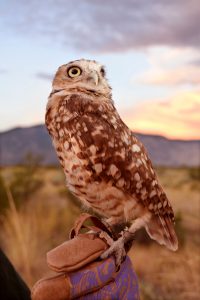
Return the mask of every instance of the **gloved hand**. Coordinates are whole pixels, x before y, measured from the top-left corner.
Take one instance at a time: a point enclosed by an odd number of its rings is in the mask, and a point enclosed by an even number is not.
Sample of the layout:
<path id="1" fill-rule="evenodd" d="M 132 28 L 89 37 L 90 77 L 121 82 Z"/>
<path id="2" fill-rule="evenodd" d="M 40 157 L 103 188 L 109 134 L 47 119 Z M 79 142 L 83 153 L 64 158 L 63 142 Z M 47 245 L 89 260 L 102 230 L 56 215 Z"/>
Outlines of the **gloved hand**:
<path id="1" fill-rule="evenodd" d="M 83 214 L 77 221 L 75 226 L 72 231 L 71 236 L 72 239 L 64 243 L 52 250 L 47 254 L 47 263 L 51 269 L 59 273 L 59 275 L 42 279 L 36 283 L 32 290 L 32 300 L 58 300 L 77 299 L 94 300 L 99 299 L 116 300 L 126 299 L 135 300 L 139 300 L 138 282 L 129 257 L 126 257 L 119 270 L 116 270 L 115 261 L 114 257 L 110 257 L 105 260 L 100 260 L 99 257 L 109 246 L 109 240 L 112 239 L 112 233 L 98 219 L 87 214 Z M 96 226 L 89 226 L 82 224 L 88 219 L 93 222 Z M 81 228 L 87 228 L 89 231 L 82 234 L 80 232 Z"/>

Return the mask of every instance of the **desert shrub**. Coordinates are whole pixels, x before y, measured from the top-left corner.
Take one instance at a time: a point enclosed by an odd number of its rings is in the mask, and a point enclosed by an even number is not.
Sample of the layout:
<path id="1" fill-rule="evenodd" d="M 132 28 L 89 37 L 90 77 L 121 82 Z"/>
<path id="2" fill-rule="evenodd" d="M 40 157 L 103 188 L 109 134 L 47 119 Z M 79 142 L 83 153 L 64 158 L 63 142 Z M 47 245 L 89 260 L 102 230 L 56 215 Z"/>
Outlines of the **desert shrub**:
<path id="1" fill-rule="evenodd" d="M 190 179 L 197 181 L 199 181 L 200 179 L 200 168 L 189 168 L 188 170 Z"/>
<path id="2" fill-rule="evenodd" d="M 186 174 L 185 183 L 189 184 L 189 187 L 191 191 L 198 191 L 199 194 L 200 188 L 200 167 L 192 167 L 190 168 L 185 169 Z"/>
<path id="3" fill-rule="evenodd" d="M 33 155 L 29 152 L 25 157 L 23 161 L 23 166 L 15 170 L 14 171 L 10 185 L 10 189 L 12 193 L 14 199 L 17 206 L 19 206 L 23 198 L 23 201 L 27 201 L 36 191 L 42 187 L 43 183 L 43 182 L 39 177 L 39 166 L 41 162 L 41 157 Z"/>
<path id="4" fill-rule="evenodd" d="M 180 211 L 178 211 L 175 216 L 175 229 L 177 236 L 178 237 L 179 247 L 184 245 L 185 243 L 186 233 L 185 229 L 183 225 L 183 221 L 182 214 Z"/>
<path id="5" fill-rule="evenodd" d="M 5 187 L 5 183 L 3 178 L 0 173 L 0 215 L 8 206 L 8 202 L 7 195 Z"/>

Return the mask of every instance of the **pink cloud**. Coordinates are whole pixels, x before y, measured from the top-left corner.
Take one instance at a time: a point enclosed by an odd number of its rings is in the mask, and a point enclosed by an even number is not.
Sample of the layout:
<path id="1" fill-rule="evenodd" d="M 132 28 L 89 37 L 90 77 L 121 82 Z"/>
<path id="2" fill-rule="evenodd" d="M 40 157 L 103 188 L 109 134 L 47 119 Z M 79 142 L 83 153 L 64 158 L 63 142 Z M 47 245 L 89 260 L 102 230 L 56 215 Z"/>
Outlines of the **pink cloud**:
<path id="1" fill-rule="evenodd" d="M 200 56 L 199 52 L 195 49 L 189 48 L 182 49 L 184 48 L 160 47 L 156 47 L 148 51 L 147 60 L 149 64 L 149 68 L 140 74 L 132 78 L 132 82 L 136 82 L 141 84 L 170 86 L 183 85 L 200 85 L 200 70 L 199 66 Z"/>
<path id="2" fill-rule="evenodd" d="M 200 15 L 199 4 L 199 0 L 170 0 L 166 1 L 144 0 L 139 1 L 133 0 L 116 1 L 116 0 L 105 1 L 89 0 L 76 0 L 76 6 L 73 1 L 60 0 L 56 1 L 48 0 L 44 1 L 32 0 L 27 1 L 23 0 L 18 1 L 10 0 L 3 7 L 0 11 L 1 18 L 5 19 L 8 27 L 14 28 L 14 32 L 18 32 L 29 35 L 39 35 L 55 42 L 55 36 L 57 42 L 62 41 L 65 46 L 69 46 L 82 51 L 111 52 L 122 51 L 158 45 L 164 45 L 179 46 L 184 48 L 190 46 L 198 49 L 200 44 L 199 31 Z"/>
<path id="3" fill-rule="evenodd" d="M 175 68 L 171 70 L 167 70 L 157 69 L 151 70 L 145 73 L 138 78 L 139 82 L 143 83 L 144 84 L 167 85 L 177 85 L 184 84 L 199 85 L 200 83 L 200 68 L 192 65 L 187 65 L 177 68 L 178 69 Z"/>
<path id="4" fill-rule="evenodd" d="M 131 110 L 127 111 L 122 111 L 121 115 L 128 126 L 135 131 L 147 133 L 152 134 L 158 134 L 166 136 L 166 137 L 182 139 L 200 139 L 200 90 L 195 92 L 184 92 L 176 95 L 170 99 L 162 101 L 154 101 L 152 100 L 143 102 Z"/>

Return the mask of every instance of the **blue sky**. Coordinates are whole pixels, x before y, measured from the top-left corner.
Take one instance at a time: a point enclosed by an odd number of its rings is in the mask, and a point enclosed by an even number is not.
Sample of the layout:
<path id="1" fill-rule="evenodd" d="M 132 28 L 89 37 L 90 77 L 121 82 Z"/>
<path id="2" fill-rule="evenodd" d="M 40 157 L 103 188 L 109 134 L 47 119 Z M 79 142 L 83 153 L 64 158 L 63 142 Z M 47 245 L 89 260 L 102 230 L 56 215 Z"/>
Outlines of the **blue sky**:
<path id="1" fill-rule="evenodd" d="M 189 2 L 183 0 L 184 9 L 178 0 L 162 4 L 162 1 L 139 1 L 124 0 L 123 4 L 119 1 L 76 0 L 76 5 L 70 1 L 59 0 L 55 2 L 51 0 L 43 1 L 9 0 L 5 2 L 0 0 L 0 15 L 1 61 L 0 65 L 1 97 L 0 127 L 1 131 L 17 126 L 27 126 L 44 122 L 45 107 L 48 95 L 51 89 L 51 79 L 58 66 L 74 59 L 83 58 L 95 59 L 106 66 L 108 79 L 113 89 L 113 97 L 117 108 L 125 121 L 131 128 L 141 132 L 161 134 L 176 138 L 199 138 L 197 129 L 198 121 L 197 113 L 200 109 L 200 56 L 199 52 L 200 36 L 200 10 L 197 0 Z M 190 115 L 180 111 L 190 111 Z M 172 130 L 170 123 L 174 126 Z"/>

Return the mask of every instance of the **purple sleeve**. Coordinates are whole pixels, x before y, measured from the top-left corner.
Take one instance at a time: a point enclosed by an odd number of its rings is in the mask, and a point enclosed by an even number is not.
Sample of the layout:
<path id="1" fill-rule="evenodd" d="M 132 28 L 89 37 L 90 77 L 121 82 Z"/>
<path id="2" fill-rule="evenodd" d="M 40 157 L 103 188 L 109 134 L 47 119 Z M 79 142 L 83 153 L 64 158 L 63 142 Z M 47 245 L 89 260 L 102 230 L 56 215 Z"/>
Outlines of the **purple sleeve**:
<path id="1" fill-rule="evenodd" d="M 98 300 L 102 299 L 107 300 L 130 300 L 139 300 L 139 293 L 138 282 L 137 277 L 134 271 L 130 258 L 127 256 L 120 269 L 118 273 L 115 272 L 115 263 L 113 258 L 110 258 L 102 262 L 96 266 L 92 268 L 85 268 L 76 272 L 70 274 L 70 280 L 72 285 L 71 290 L 71 299 L 90 300 Z"/>

